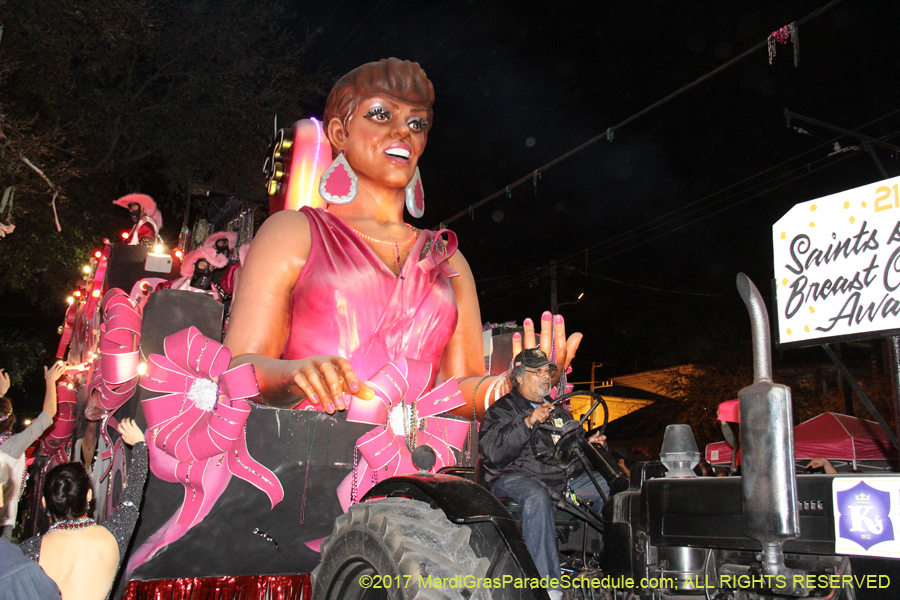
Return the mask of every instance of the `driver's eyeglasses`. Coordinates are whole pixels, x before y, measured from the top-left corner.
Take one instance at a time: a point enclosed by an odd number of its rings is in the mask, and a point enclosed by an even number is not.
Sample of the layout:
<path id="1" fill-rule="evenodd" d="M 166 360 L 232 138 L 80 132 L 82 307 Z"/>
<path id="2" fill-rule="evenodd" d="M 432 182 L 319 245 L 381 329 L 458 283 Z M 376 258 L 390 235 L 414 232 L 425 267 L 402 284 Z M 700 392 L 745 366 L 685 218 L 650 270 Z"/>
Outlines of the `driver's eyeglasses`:
<path id="1" fill-rule="evenodd" d="M 555 373 L 555 369 L 553 369 L 548 366 L 547 367 L 543 367 L 539 369 L 530 369 L 526 368 L 525 371 L 541 376 L 551 377 Z"/>

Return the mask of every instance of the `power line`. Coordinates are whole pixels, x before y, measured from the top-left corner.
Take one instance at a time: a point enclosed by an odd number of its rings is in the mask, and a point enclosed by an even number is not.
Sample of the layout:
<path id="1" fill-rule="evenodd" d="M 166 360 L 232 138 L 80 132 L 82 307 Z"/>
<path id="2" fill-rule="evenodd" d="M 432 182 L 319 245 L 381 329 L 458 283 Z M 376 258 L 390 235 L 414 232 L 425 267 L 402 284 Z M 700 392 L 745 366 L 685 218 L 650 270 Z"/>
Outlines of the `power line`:
<path id="1" fill-rule="evenodd" d="M 582 272 L 578 272 L 586 276 L 599 279 L 618 284 L 653 291 L 681 295 L 716 298 L 721 297 L 721 294 L 714 294 L 695 292 L 688 292 L 684 291 L 660 288 L 627 282 L 603 276 L 589 274 Z"/>
<path id="2" fill-rule="evenodd" d="M 612 141 L 614 133 L 620 129 L 716 75 L 762 48 L 768 46 L 768 38 L 758 43 L 730 60 L 671 93 L 656 102 L 610 127 L 604 132 L 592 138 L 501 189 L 471 205 L 447 219 L 441 221 L 439 226 L 434 228 L 439 229 L 456 220 L 471 213 L 474 209 L 508 193 L 512 189 L 530 181 L 543 172 L 603 139 Z M 832 0 L 827 4 L 815 10 L 801 19 L 793 22 L 798 26 L 818 16 L 844 0 Z"/>
<path id="3" fill-rule="evenodd" d="M 336 57 L 333 62 L 335 62 L 345 54 L 349 47 L 345 47 L 359 30 L 366 22 L 369 18 L 385 0 L 379 0 L 344 41 L 335 51 Z M 368 25 L 370 26 L 379 17 L 381 13 Z M 389 4 L 391 0 L 387 0 L 385 7 Z M 360 35 L 365 32 L 365 29 Z M 336 53 L 340 52 L 340 54 Z"/>
<path id="4" fill-rule="evenodd" d="M 691 212 L 684 214 L 684 209 L 697 205 L 721 193 L 725 192 L 778 168 L 806 155 L 826 147 L 830 147 L 843 136 L 839 136 L 828 141 L 762 170 L 741 180 L 686 205 L 633 228 L 561 259 L 560 264 L 569 261 L 580 260 L 585 252 L 594 253 L 607 247 L 619 245 L 642 234 L 673 223 L 685 217 L 734 198 L 737 194 L 730 195 Z M 744 194 L 750 192 L 766 184 L 791 175 L 816 163 L 829 160 L 831 154 L 811 163 L 806 164 L 766 181 L 755 185 L 745 190 Z M 900 109 L 896 109 L 855 128 L 858 130 L 863 129 L 899 113 Z M 879 141 L 895 136 L 898 132 L 880 136 Z"/>
<path id="5" fill-rule="evenodd" d="M 810 168 L 806 165 L 757 185 L 746 191 L 759 190 L 747 197 L 733 202 L 718 210 L 701 216 L 688 222 L 610 254 L 605 254 L 599 261 L 604 261 L 648 243 L 671 233 L 692 225 L 810 175 L 818 171 L 835 165 L 853 155 L 843 154 L 832 160 L 834 155 L 829 155 L 809 164 L 821 164 L 818 168 Z M 719 295 L 659 288 L 626 282 L 599 275 L 593 275 L 564 264 L 567 262 L 581 259 L 586 251 L 598 252 L 602 243 L 593 247 L 577 252 L 557 261 L 557 267 L 561 272 L 566 270 L 619 284 L 660 292 L 703 297 L 720 297 Z M 549 271 L 549 267 L 536 267 L 520 273 L 516 276 L 509 276 L 508 280 L 480 295 L 490 296 L 530 279 L 541 278 Z M 610 247 L 621 246 L 639 235 L 678 220 L 672 219 L 647 231 L 639 231 L 633 235 L 620 240 Z M 807 151 L 747 178 L 737 183 L 743 183 L 808 153 Z M 736 198 L 736 194 L 724 198 L 710 205 L 699 208 L 690 214 L 694 214 L 702 210 Z M 518 295 L 514 293 L 498 298 L 491 298 L 481 304 L 485 306 Z M 758 190 L 764 185 L 794 174 L 799 170 L 800 174 L 770 187 Z M 900 133 L 895 132 L 877 139 L 888 139 Z M 900 111 L 899 109 L 872 122 L 876 122 Z M 831 142 L 819 145 L 816 149 L 830 145 Z"/>
<path id="6" fill-rule="evenodd" d="M 727 206 L 711 213 L 703 215 L 693 220 L 629 247 L 612 255 L 606 254 L 601 260 L 607 259 L 654 240 L 667 234 L 687 227 L 784 186 L 820 170 L 834 165 L 843 160 L 849 158 L 852 154 L 843 154 L 835 160 L 831 160 L 835 155 L 831 154 L 806 165 L 801 166 L 783 175 L 778 176 L 754 186 L 747 190 L 728 196 L 681 216 L 674 218 L 643 231 L 639 231 L 640 228 L 635 228 L 636 233 L 616 241 L 611 247 L 619 246 L 643 234 L 668 225 L 686 217 L 729 201 Z M 798 172 L 802 174 L 752 194 L 744 199 L 733 201 L 742 193 L 747 193 L 773 182 Z M 580 260 L 586 250 L 582 250 L 558 261 L 561 264 L 568 261 Z M 603 243 L 587 249 L 589 254 L 608 249 L 602 247 Z M 889 139 L 899 134 L 900 132 L 895 132 L 878 139 Z M 812 170 L 811 165 L 823 164 L 819 167 Z M 768 169 L 754 176 L 755 177 L 772 169 Z"/>
<path id="7" fill-rule="evenodd" d="M 426 61 L 429 57 L 441 47 L 457 33 L 488 5 L 494 0 L 488 0 L 472 12 L 472 13 L 467 19 L 445 38 L 439 43 L 421 59 L 422 62 Z"/>
<path id="8" fill-rule="evenodd" d="M 692 221 L 676 227 L 667 230 L 657 235 L 611 254 L 607 254 L 599 261 L 604 261 L 677 231 L 685 228 L 730 209 L 735 206 L 739 205 L 807 176 L 824 168 L 829 167 L 850 157 L 851 155 L 845 154 L 831 163 L 824 165 L 817 169 L 810 170 L 795 178 L 780 183 L 770 188 L 763 190 L 744 199 L 735 202 L 714 212 L 702 216 Z"/>

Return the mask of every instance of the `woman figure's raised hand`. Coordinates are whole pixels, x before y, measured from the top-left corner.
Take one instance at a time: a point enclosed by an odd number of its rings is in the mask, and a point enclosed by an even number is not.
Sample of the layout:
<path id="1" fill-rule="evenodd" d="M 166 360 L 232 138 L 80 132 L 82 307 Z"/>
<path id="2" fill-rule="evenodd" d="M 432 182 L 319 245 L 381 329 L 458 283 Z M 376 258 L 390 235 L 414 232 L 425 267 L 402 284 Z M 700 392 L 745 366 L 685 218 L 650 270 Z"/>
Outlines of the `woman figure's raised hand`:
<path id="1" fill-rule="evenodd" d="M 541 316 L 540 350 L 549 356 L 553 355 L 550 351 L 555 347 L 555 362 L 558 368 L 550 380 L 555 386 L 568 368 L 575 355 L 583 337 L 581 333 L 577 332 L 566 338 L 565 324 L 562 315 L 552 315 L 549 311 L 545 311 Z M 523 350 L 538 347 L 533 320 L 526 318 L 523 325 L 524 333 L 524 339 L 517 334 L 513 335 L 512 348 L 513 357 Z M 553 328 L 555 324 L 555 332 Z"/>
<path id="2" fill-rule="evenodd" d="M 349 360 L 336 356 L 319 356 L 287 362 L 287 371 L 285 379 L 289 382 L 288 390 L 298 395 L 304 395 L 311 402 L 322 406 L 328 414 L 333 414 L 335 410 L 343 410 L 347 409 L 346 395 L 353 395 L 365 400 L 373 398 L 375 393 L 367 386 L 357 380 Z"/>

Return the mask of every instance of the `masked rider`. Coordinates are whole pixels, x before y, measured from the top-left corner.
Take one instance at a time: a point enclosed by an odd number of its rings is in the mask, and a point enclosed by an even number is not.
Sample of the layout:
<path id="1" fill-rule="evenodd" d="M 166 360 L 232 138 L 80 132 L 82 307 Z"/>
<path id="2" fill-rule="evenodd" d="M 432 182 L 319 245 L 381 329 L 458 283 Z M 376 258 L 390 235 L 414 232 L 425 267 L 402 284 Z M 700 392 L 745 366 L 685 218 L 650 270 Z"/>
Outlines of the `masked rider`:
<path id="1" fill-rule="evenodd" d="M 217 289 L 213 284 L 213 274 L 215 269 L 224 267 L 227 263 L 227 259 L 224 255 L 216 254 L 213 249 L 202 246 L 186 254 L 182 261 L 181 272 L 182 277 L 172 281 L 167 281 L 158 285 L 156 289 L 174 289 L 208 294 L 216 300 L 221 302 L 221 298 Z"/>
<path id="2" fill-rule="evenodd" d="M 128 209 L 133 225 L 125 240 L 128 245 L 135 245 L 152 246 L 157 240 L 159 230 L 162 226 L 162 218 L 153 199 L 149 196 L 142 194 L 129 194 L 114 201 L 114 204 Z"/>

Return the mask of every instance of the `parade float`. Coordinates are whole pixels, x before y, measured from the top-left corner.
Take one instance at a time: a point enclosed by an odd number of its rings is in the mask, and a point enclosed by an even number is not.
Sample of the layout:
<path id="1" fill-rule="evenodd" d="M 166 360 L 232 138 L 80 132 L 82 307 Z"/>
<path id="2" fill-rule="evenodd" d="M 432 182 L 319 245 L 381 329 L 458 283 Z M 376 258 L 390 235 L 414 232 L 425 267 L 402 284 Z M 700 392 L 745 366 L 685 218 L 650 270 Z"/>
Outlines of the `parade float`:
<path id="1" fill-rule="evenodd" d="M 152 471 L 123 576 L 114 590 L 117 598 L 548 598 L 520 534 L 521 508 L 493 497 L 479 482 L 475 420 L 501 391 L 511 349 L 487 345 L 463 295 L 453 299 L 463 323 L 435 323 L 411 294 L 458 289 L 461 270 L 452 233 L 417 230 L 383 240 L 337 222 L 328 225 L 340 243 L 375 255 L 393 303 L 379 300 L 379 290 L 347 293 L 359 281 L 349 268 L 344 282 L 308 311 L 324 310 L 361 337 L 337 348 L 351 355 L 362 347 L 385 351 L 351 361 L 361 384 L 353 389 L 345 372 L 331 391 L 347 410 L 326 410 L 310 390 L 311 372 L 340 368 L 338 361 L 283 360 L 281 351 L 294 343 L 288 330 L 273 343 L 254 341 L 255 332 L 297 326 L 309 315 L 276 315 L 295 304 L 293 280 L 273 307 L 265 297 L 253 299 L 266 275 L 302 281 L 295 271 L 279 271 L 290 241 L 268 239 L 281 228 L 296 232 L 317 228 L 312 207 L 325 205 L 355 225 L 346 198 L 371 192 L 373 179 L 394 199 L 393 215 L 423 214 L 423 188 L 415 161 L 425 144 L 415 131 L 431 113 L 384 88 L 378 110 L 360 100 L 328 109 L 323 124 L 310 119 L 277 131 L 265 164 L 272 224 L 257 232 L 249 209 L 238 213 L 225 229 L 235 231 L 235 243 L 217 244 L 228 257 L 222 267 L 201 226 L 184 227 L 177 247 L 110 244 L 98 251 L 67 314 L 59 354 L 70 362 L 71 393 L 44 451 L 52 461 L 72 459 L 96 442 L 95 472 L 99 518 L 115 508 L 128 453 L 113 431 L 116 421 L 133 416 L 146 431 Z M 536 426 L 534 435 L 560 436 L 553 453 L 541 458 L 559 465 L 589 464 L 608 481 L 611 492 L 599 518 L 569 497 L 558 498 L 558 527 L 568 580 L 580 597 L 700 598 L 885 597 L 900 574 L 896 561 L 897 478 L 888 476 L 797 478 L 794 472 L 789 388 L 772 382 L 768 315 L 758 290 L 741 274 L 737 286 L 751 316 L 755 381 L 740 393 L 744 476 L 711 480 L 692 476 L 699 453 L 688 426 L 670 426 L 660 460 L 636 465 L 628 478 L 604 450 L 587 444 L 581 422 L 563 430 Z M 406 117 L 409 104 L 415 110 L 385 138 L 388 177 L 373 173 L 353 145 L 359 127 L 388 127 L 390 109 Z M 446 331 L 432 351 L 381 357 L 410 336 L 405 327 Z M 574 350 L 555 320 L 547 322 L 540 340 L 566 366 Z M 357 330 L 356 311 L 361 296 L 380 308 L 370 331 Z M 214 295 L 211 286 L 236 280 L 234 304 L 229 309 L 224 286 Z M 248 306 L 278 316 L 258 327 Z M 852 328 L 856 316 L 837 312 L 837 323 Z M 866 538 L 855 525 L 873 525 Z M 280 388 L 273 374 L 288 372 Z M 456 371 L 441 362 L 454 356 Z M 604 404 L 599 398 L 584 419 Z"/>

